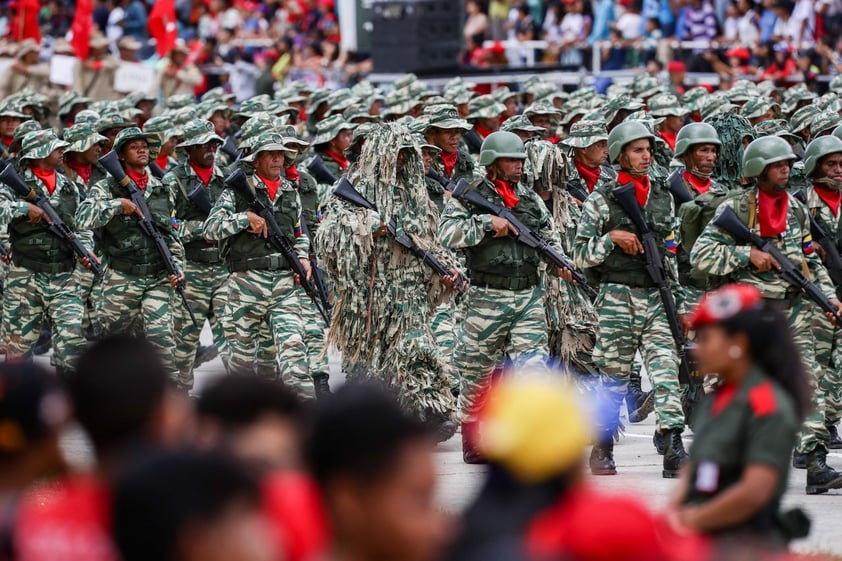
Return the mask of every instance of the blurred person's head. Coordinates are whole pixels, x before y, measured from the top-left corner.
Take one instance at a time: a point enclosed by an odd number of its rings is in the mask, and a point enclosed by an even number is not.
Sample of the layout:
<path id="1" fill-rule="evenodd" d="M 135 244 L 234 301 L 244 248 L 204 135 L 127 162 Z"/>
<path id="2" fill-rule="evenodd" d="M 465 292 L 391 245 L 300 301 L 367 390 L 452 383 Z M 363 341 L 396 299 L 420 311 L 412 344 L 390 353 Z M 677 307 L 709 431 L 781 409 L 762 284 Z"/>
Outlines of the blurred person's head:
<path id="1" fill-rule="evenodd" d="M 658 18 L 653 17 L 646 20 L 646 34 L 650 34 L 659 29 L 660 29 L 660 22 Z"/>
<path id="2" fill-rule="evenodd" d="M 466 4 L 466 11 L 468 15 L 476 15 L 482 13 L 482 9 L 476 0 L 469 0 Z"/>
<path id="3" fill-rule="evenodd" d="M 653 58 L 646 63 L 646 71 L 649 75 L 657 77 L 663 70 L 663 64 L 658 60 Z"/>
<path id="4" fill-rule="evenodd" d="M 184 450 L 141 460 L 125 470 L 115 485 L 114 510 L 114 536 L 123 561 L 269 561 L 275 558 L 268 530 L 260 511 L 260 493 L 258 484 L 239 463 L 224 455 Z"/>
<path id="5" fill-rule="evenodd" d="M 339 555 L 388 561 L 429 561 L 437 557 L 445 541 L 445 519 L 433 502 L 436 479 L 433 457 L 435 439 L 427 426 L 403 412 L 394 398 L 379 387 L 369 384 L 345 385 L 328 399 L 319 402 L 306 452 L 311 472 L 321 488 L 334 534 L 335 545 Z"/>
<path id="6" fill-rule="evenodd" d="M 221 378 L 210 387 L 204 390 L 197 403 L 198 429 L 197 441 L 204 447 L 224 449 L 252 468 L 262 473 L 279 470 L 297 469 L 301 468 L 301 439 L 303 427 L 303 406 L 294 393 L 283 385 L 251 376 L 233 374 Z"/>
<path id="7" fill-rule="evenodd" d="M 93 443 L 95 453 L 100 462 L 111 462 L 126 449 L 135 445 L 170 446 L 186 440 L 189 427 L 190 413 L 186 397 L 177 393 L 170 385 L 165 366 L 155 347 L 145 340 L 122 335 L 114 335 L 102 339 L 86 350 L 77 362 L 77 370 L 67 383 L 76 418 Z"/>

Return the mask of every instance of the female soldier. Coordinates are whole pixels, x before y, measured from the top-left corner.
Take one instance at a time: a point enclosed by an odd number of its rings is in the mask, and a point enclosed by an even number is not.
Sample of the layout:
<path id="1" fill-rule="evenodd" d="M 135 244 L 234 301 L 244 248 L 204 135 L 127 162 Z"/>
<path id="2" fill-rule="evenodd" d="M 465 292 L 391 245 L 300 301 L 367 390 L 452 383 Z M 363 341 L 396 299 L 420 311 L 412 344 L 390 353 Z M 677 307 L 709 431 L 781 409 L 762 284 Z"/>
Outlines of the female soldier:
<path id="1" fill-rule="evenodd" d="M 669 517 L 675 526 L 714 535 L 731 546 L 744 543 L 780 549 L 792 535 L 792 531 L 782 525 L 789 517 L 779 512 L 782 495 L 786 488 L 790 457 L 799 426 L 810 406 L 810 389 L 798 350 L 782 313 L 765 303 L 759 289 L 747 284 L 732 284 L 705 295 L 690 320 L 696 332 L 697 356 L 701 372 L 719 374 L 720 385 L 700 407 L 689 462 L 683 469 L 680 484 L 672 502 Z"/>

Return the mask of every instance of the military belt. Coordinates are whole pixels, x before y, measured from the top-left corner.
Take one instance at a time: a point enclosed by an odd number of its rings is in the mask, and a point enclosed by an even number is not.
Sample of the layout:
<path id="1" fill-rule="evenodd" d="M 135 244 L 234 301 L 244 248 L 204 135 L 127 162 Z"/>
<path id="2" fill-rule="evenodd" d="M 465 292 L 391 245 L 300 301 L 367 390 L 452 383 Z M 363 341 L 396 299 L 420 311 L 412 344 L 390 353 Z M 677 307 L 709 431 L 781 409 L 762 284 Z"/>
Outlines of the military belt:
<path id="1" fill-rule="evenodd" d="M 239 272 L 251 270 L 292 270 L 284 257 L 280 255 L 272 255 L 270 256 L 247 259 L 228 259 L 228 267 L 231 272 Z"/>
<path id="2" fill-rule="evenodd" d="M 483 288 L 510 290 L 523 290 L 531 288 L 538 284 L 538 276 L 536 272 L 534 275 L 520 276 L 506 276 L 486 274 L 470 270 L 469 275 L 472 286 Z"/>
<path id="3" fill-rule="evenodd" d="M 221 255 L 216 245 L 210 245 L 203 242 L 198 242 L 203 245 L 195 244 L 197 245 L 190 244 L 185 246 L 185 255 L 186 259 L 194 262 L 209 263 L 218 263 L 222 261 Z"/>
<path id="4" fill-rule="evenodd" d="M 117 271 L 134 276 L 156 276 L 165 271 L 164 263 L 149 263 L 141 264 L 119 259 L 111 259 L 108 263 L 109 267 Z"/>
<path id="5" fill-rule="evenodd" d="M 625 272 L 618 272 L 614 273 L 610 273 L 600 274 L 600 283 L 606 283 L 619 284 L 634 288 L 656 288 L 656 284 L 652 280 L 647 274 L 638 275 L 633 273 Z"/>
<path id="6" fill-rule="evenodd" d="M 71 272 L 74 268 L 75 264 L 73 259 L 47 262 L 43 262 L 27 258 L 13 253 L 12 259 L 15 265 L 37 273 L 53 274 Z"/>
<path id="7" fill-rule="evenodd" d="M 764 301 L 770 305 L 780 310 L 786 310 L 792 308 L 801 302 L 802 298 L 802 293 L 799 291 L 787 291 L 781 298 L 764 298 Z"/>

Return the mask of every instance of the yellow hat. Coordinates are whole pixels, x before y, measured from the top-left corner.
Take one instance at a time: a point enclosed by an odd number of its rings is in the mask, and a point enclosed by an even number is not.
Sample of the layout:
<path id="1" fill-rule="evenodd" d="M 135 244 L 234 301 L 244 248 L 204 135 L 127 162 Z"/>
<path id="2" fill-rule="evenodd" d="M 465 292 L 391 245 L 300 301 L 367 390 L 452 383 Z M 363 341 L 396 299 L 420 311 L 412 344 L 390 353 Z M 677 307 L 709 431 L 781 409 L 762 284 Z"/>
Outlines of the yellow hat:
<path id="1" fill-rule="evenodd" d="M 501 379 L 489 392 L 485 406 L 479 420 L 479 448 L 483 457 L 506 468 L 512 475 L 526 482 L 540 482 L 564 473 L 579 463 L 592 439 L 593 426 L 581 403 L 584 398 L 559 378 L 518 373 Z"/>

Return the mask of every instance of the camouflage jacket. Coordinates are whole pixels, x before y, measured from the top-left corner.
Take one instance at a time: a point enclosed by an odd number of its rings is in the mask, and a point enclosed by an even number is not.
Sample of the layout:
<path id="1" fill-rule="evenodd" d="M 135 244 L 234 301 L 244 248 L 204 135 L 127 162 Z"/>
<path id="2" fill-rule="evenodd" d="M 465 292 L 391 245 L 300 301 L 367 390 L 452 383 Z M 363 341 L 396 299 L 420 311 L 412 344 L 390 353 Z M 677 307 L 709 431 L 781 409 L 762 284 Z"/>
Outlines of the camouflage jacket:
<path id="1" fill-rule="evenodd" d="M 216 247 L 216 243 L 210 243 L 205 239 L 204 230 L 204 224 L 207 217 L 187 196 L 201 180 L 185 159 L 163 177 L 162 183 L 172 194 L 175 205 L 173 220 L 177 235 L 189 254 L 196 250 L 208 249 L 204 246 Z M 223 172 L 215 165 L 208 185 L 204 187 L 212 206 L 225 188 L 223 183 L 224 179 Z"/>
<path id="2" fill-rule="evenodd" d="M 474 177 L 476 165 L 472 157 L 467 152 L 460 149 L 458 152 L 457 160 L 452 175 L 448 178 L 451 180 L 464 179 L 471 181 Z M 438 172 L 447 177 L 444 166 L 440 155 L 433 158 L 433 165 Z"/>

